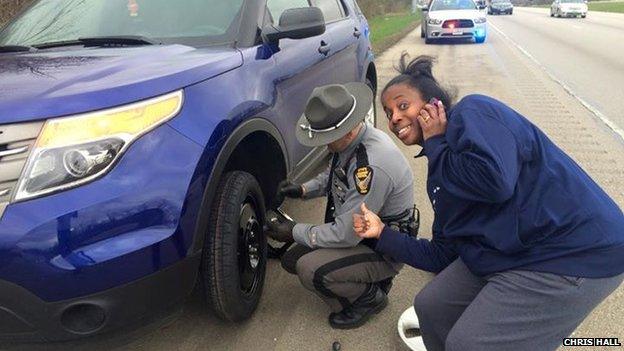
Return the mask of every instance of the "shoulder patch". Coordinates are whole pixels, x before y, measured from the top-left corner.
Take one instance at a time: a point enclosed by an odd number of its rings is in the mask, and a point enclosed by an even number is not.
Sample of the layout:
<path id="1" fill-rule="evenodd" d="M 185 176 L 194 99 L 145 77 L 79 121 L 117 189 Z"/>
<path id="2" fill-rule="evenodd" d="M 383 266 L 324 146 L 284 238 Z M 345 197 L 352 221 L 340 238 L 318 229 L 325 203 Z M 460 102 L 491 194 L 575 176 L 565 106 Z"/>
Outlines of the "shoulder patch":
<path id="1" fill-rule="evenodd" d="M 357 168 L 354 172 L 354 181 L 357 191 L 362 195 L 366 195 L 369 191 L 373 176 L 373 170 L 370 166 L 361 167 Z"/>

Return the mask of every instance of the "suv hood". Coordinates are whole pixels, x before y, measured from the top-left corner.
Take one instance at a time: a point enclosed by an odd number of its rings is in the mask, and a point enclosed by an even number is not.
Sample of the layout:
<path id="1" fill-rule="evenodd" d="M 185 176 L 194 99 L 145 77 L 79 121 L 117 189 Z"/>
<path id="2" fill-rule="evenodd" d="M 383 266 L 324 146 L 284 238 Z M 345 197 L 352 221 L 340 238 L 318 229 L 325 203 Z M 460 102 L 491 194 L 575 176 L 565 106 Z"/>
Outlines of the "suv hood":
<path id="1" fill-rule="evenodd" d="M 231 48 L 219 48 L 197 49 L 182 45 L 169 45 L 165 46 L 146 46 L 130 48 L 91 48 L 75 47 L 43 50 L 39 52 L 0 54 L 0 124 L 70 115 L 102 109 L 133 102 L 171 92 L 210 78 L 240 66 L 242 62 L 242 55 L 238 50 Z"/>
<path id="2" fill-rule="evenodd" d="M 429 11 L 429 18 L 444 20 L 451 19 L 473 19 L 477 18 L 484 17 L 484 14 L 478 10 L 443 10 L 439 11 Z"/>

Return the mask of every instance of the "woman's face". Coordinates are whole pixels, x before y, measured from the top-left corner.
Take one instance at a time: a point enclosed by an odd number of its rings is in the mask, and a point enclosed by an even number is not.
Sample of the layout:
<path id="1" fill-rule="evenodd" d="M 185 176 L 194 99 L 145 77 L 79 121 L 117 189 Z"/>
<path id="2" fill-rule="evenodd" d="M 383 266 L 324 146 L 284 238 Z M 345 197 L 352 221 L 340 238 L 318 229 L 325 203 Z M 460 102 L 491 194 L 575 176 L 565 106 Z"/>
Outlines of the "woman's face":
<path id="1" fill-rule="evenodd" d="M 423 139 L 423 134 L 419 122 L 417 121 L 420 112 L 426 104 L 418 91 L 406 84 L 397 84 L 391 86 L 385 91 L 381 97 L 382 105 L 388 119 L 388 125 L 390 130 L 406 145 L 411 145 L 415 144 L 422 145 Z"/>

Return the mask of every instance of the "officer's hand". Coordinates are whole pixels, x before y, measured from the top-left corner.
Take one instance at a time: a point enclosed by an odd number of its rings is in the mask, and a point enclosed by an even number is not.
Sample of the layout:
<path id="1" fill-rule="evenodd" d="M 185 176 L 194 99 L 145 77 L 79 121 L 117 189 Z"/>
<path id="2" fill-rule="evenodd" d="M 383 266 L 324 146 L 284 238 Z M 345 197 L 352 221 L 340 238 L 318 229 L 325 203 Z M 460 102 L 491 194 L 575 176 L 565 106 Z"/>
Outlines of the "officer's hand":
<path id="1" fill-rule="evenodd" d="M 277 192 L 276 197 L 276 203 L 281 204 L 285 197 L 296 198 L 301 198 L 303 195 L 303 187 L 299 184 L 293 183 L 287 180 L 284 180 L 279 183 Z"/>
<path id="2" fill-rule="evenodd" d="M 277 219 L 273 217 L 273 220 L 269 220 L 268 223 L 269 231 L 266 233 L 268 237 L 279 242 L 294 242 L 292 231 L 296 223 L 292 221 L 281 222 Z"/>
<path id="3" fill-rule="evenodd" d="M 378 239 L 385 225 L 377 215 L 371 211 L 366 207 L 365 203 L 362 203 L 361 208 L 362 214 L 353 213 L 353 228 L 355 232 L 359 237 L 364 238 L 369 238 Z"/>
<path id="4" fill-rule="evenodd" d="M 417 120 L 421 127 L 423 134 L 423 139 L 426 140 L 434 136 L 445 134 L 447 126 L 447 120 L 444 106 L 441 101 L 438 101 L 436 105 L 427 103 L 420 112 Z"/>

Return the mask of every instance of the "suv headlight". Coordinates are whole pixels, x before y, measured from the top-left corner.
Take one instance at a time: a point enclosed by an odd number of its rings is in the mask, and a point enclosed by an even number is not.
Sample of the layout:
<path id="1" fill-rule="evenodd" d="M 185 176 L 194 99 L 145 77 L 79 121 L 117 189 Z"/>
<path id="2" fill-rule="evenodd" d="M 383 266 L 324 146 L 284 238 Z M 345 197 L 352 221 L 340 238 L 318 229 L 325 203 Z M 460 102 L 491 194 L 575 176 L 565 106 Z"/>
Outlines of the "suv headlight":
<path id="1" fill-rule="evenodd" d="M 14 200 L 19 201 L 70 188 L 89 182 L 105 174 L 132 143 L 141 136 L 172 118 L 180 111 L 183 99 L 182 90 L 166 95 L 112 109 L 80 115 L 47 120 L 30 155 L 20 179 Z"/>
<path id="2" fill-rule="evenodd" d="M 482 18 L 478 18 L 474 19 L 474 23 L 479 24 L 484 23 L 486 22 L 486 18 L 484 17 L 480 17 Z"/>
<path id="3" fill-rule="evenodd" d="M 437 19 L 431 18 L 428 20 L 428 24 L 438 25 L 442 23 L 443 21 L 441 19 Z"/>

